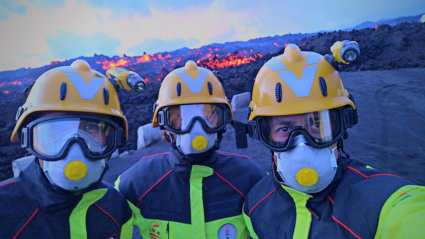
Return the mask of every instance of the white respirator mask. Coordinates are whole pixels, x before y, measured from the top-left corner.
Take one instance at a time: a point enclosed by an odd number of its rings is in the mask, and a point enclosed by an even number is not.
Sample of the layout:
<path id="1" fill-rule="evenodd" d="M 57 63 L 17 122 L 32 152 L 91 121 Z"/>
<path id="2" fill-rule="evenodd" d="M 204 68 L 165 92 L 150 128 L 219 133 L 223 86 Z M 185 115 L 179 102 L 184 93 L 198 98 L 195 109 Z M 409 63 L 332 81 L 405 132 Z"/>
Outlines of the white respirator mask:
<path id="1" fill-rule="evenodd" d="M 294 189 L 306 193 L 316 193 L 321 191 L 327 187 L 332 181 L 336 173 L 337 168 L 337 164 L 335 152 L 336 147 L 332 148 L 330 147 L 321 149 L 317 149 L 307 145 L 303 135 L 300 135 L 295 138 L 295 147 L 291 150 L 283 152 L 277 152 L 273 153 L 277 156 L 277 171 L 286 185 Z"/>
<path id="2" fill-rule="evenodd" d="M 217 133 L 208 133 L 204 131 L 200 122 L 196 121 L 191 129 L 189 133 L 183 134 L 177 134 L 176 139 L 176 145 L 181 152 L 186 155 L 191 154 L 198 154 L 206 151 L 210 149 L 215 146 L 217 138 Z"/>
<path id="3" fill-rule="evenodd" d="M 106 159 L 94 160 L 86 159 L 78 143 L 74 143 L 70 148 L 65 158 L 57 161 L 43 161 L 43 171 L 48 179 L 52 184 L 69 191 L 74 191 L 83 190 L 99 180 L 105 168 L 106 163 Z"/>

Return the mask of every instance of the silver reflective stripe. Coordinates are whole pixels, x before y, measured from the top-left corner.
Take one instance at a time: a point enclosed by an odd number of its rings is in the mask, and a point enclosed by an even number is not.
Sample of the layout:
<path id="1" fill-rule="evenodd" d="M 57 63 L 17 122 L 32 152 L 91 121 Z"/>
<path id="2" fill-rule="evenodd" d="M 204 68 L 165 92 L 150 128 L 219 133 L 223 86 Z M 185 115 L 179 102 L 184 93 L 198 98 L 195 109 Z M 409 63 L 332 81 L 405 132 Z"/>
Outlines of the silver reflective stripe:
<path id="1" fill-rule="evenodd" d="M 273 58 L 271 59 L 264 64 L 266 65 L 274 71 L 277 71 L 289 69 L 284 64 L 277 59 L 275 58 Z"/>
<path id="2" fill-rule="evenodd" d="M 286 84 L 294 93 L 298 97 L 304 97 L 309 95 L 314 79 L 317 69 L 318 64 L 320 57 L 318 53 L 308 52 L 306 63 L 306 67 L 304 68 L 300 79 L 291 71 L 281 62 L 277 59 L 273 58 L 266 63 L 267 66 L 277 73 L 277 74 Z M 285 69 L 287 71 L 281 71 Z"/>
<path id="3" fill-rule="evenodd" d="M 73 67 L 65 66 L 61 67 L 56 68 L 56 69 L 61 71 L 66 74 L 68 78 L 69 78 L 76 88 L 79 94 L 82 99 L 92 100 L 98 91 L 106 78 L 102 73 L 96 72 L 96 75 L 100 75 L 103 79 L 97 77 L 93 77 L 87 84 L 84 80 Z"/>
<path id="4" fill-rule="evenodd" d="M 95 74 L 100 77 L 104 79 L 106 79 L 106 76 L 101 73 L 97 71 L 95 71 Z"/>
<path id="5" fill-rule="evenodd" d="M 75 73 L 79 74 L 78 73 L 75 69 L 75 68 L 68 66 L 64 66 L 60 67 L 54 68 L 61 71 L 65 73 Z"/>
<path id="6" fill-rule="evenodd" d="M 189 88 L 192 92 L 193 93 L 198 93 L 202 90 L 202 86 L 204 85 L 205 80 L 207 76 L 208 70 L 207 70 L 203 68 L 198 68 L 199 72 L 195 79 L 194 79 L 188 74 L 186 72 L 183 68 L 180 68 L 173 71 L 172 72 L 178 75 Z"/>
<path id="7" fill-rule="evenodd" d="M 81 98 L 83 99 L 92 100 L 100 88 L 103 83 L 104 80 L 100 78 L 96 77 L 93 77 L 87 84 L 84 80 L 79 74 L 65 73 L 72 82 L 76 88 L 79 93 Z"/>

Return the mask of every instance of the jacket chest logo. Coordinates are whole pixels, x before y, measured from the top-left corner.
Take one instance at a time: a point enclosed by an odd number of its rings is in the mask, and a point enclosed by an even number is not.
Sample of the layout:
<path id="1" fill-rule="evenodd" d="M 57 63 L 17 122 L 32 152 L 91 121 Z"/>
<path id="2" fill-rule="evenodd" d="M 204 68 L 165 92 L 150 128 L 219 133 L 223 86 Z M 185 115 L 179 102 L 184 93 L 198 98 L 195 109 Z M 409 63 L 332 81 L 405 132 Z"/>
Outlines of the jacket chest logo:
<path id="1" fill-rule="evenodd" d="M 221 226 L 218 233 L 218 239 L 235 239 L 237 236 L 237 231 L 235 226 L 231 224 L 225 224 Z"/>

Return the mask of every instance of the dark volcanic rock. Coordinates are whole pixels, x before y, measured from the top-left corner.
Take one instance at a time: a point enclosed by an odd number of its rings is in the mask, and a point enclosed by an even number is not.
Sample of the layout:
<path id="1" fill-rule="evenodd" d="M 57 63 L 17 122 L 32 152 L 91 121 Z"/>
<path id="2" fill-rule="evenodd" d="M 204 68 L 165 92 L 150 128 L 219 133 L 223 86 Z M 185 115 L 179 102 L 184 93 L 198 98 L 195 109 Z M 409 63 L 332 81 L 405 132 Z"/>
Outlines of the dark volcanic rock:
<path id="1" fill-rule="evenodd" d="M 403 23 L 393 27 L 386 25 L 379 25 L 376 29 L 370 28 L 361 30 L 339 31 L 328 33 L 319 33 L 311 37 L 302 39 L 299 47 L 304 50 L 317 52 L 324 55 L 330 53 L 330 48 L 335 41 L 348 39 L 356 41 L 360 44 L 361 55 L 358 61 L 344 67 L 339 71 L 352 71 L 385 70 L 401 68 L 425 67 L 425 23 Z M 131 65 L 132 70 L 140 74 L 143 78 L 156 79 L 148 82 L 147 90 L 141 94 L 120 90 L 119 95 L 124 113 L 127 117 L 129 126 L 129 141 L 120 151 L 135 149 L 137 142 L 137 128 L 152 121 L 152 107 L 157 98 L 161 80 L 169 72 L 164 67 L 154 71 L 144 64 Z M 10 138 L 15 122 L 15 114 L 18 107 L 24 103 L 22 95 L 16 90 L 9 94 L 0 93 L 0 101 L 2 105 L 2 116 L 0 120 L 0 181 L 12 177 L 11 161 L 24 156 L 27 152 L 22 149 L 18 143 L 10 143 Z M 272 57 L 283 53 L 283 47 L 279 52 L 272 54 L 266 54 L 256 60 L 244 65 L 227 67 L 218 70 L 223 77 L 223 83 L 227 97 L 231 100 L 233 95 L 245 92 L 251 92 L 255 76 L 264 63 Z M 68 65 L 72 62 L 63 62 L 54 66 L 46 66 L 36 69 L 21 69 L 14 71 L 1 72 L 1 79 L 12 81 L 17 78 L 22 79 L 24 85 L 35 79 L 44 72 L 56 66 Z M 95 62 L 91 60 L 89 64 L 94 67 Z M 32 71 L 31 75 L 27 75 L 26 71 Z M 105 57 L 101 54 L 94 57 Z M 184 58 L 182 63 L 189 59 Z M 179 66 L 184 65 L 179 62 Z"/>

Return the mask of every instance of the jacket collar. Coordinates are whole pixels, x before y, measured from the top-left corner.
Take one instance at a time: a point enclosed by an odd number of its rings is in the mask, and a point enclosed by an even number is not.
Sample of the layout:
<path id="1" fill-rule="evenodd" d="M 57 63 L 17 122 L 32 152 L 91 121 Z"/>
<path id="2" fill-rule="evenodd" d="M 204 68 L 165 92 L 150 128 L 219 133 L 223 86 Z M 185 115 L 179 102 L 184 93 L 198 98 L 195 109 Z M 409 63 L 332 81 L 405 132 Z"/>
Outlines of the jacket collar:
<path id="1" fill-rule="evenodd" d="M 169 162 L 172 168 L 175 172 L 190 175 L 191 169 L 192 169 L 192 165 L 200 165 L 212 167 L 213 164 L 217 161 L 218 155 L 215 149 L 214 148 L 207 151 L 203 153 L 196 155 L 196 157 L 193 155 L 186 156 L 182 156 L 179 152 L 179 151 L 171 147 L 170 153 L 169 156 Z"/>
<path id="2" fill-rule="evenodd" d="M 309 199 L 308 204 L 310 204 L 314 207 L 315 204 L 318 204 L 327 199 L 333 192 L 337 187 L 344 173 L 344 168 L 353 160 L 350 158 L 340 157 L 337 161 L 338 168 L 332 181 L 325 189 L 319 192 L 310 194 L 310 195 L 314 196 L 313 197 Z M 285 190 L 283 190 L 282 185 L 286 186 L 280 176 L 277 172 L 275 163 L 273 163 L 272 166 L 273 175 L 275 180 L 273 180 L 278 192 L 286 194 Z"/>
<path id="3" fill-rule="evenodd" d="M 40 166 L 36 157 L 35 160 L 31 163 L 20 173 L 19 178 L 22 182 L 22 186 L 25 190 L 27 195 L 36 200 L 41 206 L 46 207 L 54 207 L 56 211 L 60 206 L 66 207 L 70 204 L 73 204 L 81 199 L 84 193 L 102 187 L 101 184 L 102 178 L 108 167 L 107 165 L 100 179 L 87 189 L 76 192 L 71 192 L 54 185 L 52 185 L 45 175 Z"/>

